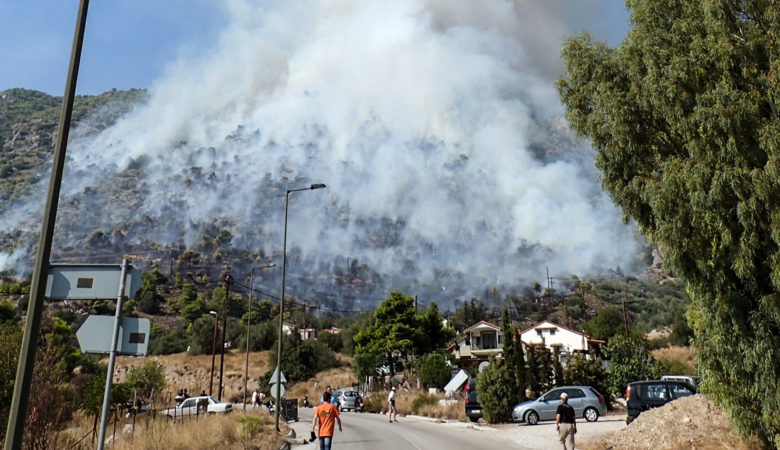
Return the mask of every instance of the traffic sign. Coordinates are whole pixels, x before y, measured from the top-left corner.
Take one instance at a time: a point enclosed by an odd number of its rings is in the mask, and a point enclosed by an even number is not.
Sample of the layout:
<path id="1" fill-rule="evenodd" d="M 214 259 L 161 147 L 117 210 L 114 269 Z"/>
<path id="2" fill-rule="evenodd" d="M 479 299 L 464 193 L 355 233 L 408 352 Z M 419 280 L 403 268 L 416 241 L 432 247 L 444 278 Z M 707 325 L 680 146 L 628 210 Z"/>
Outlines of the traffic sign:
<path id="1" fill-rule="evenodd" d="M 282 372 L 280 378 L 280 372 L 278 367 L 277 367 L 274 372 L 269 381 L 269 384 L 274 384 L 280 382 L 284 385 L 287 381 Z"/>
<path id="2" fill-rule="evenodd" d="M 270 393 L 271 391 L 271 396 L 275 398 L 278 404 L 278 400 L 276 397 L 277 393 L 277 389 L 279 389 L 279 398 L 283 398 L 285 393 L 285 389 L 284 384 L 279 384 L 277 388 L 277 383 L 271 383 L 270 386 L 271 388 Z"/>
<path id="3" fill-rule="evenodd" d="M 121 271 L 121 265 L 111 264 L 51 264 L 49 268 L 45 295 L 49 300 L 79 299 L 113 299 L 117 297 L 120 285 Z M 127 269 L 125 288 L 124 292 L 127 298 L 132 298 L 141 286 L 142 281 L 140 272 L 130 264 Z"/>
<path id="4" fill-rule="evenodd" d="M 77 331 L 76 335 L 83 353 L 111 353 L 111 340 L 114 327 L 115 316 L 108 316 L 90 315 Z M 150 334 L 150 320 L 144 318 L 122 317 L 117 344 L 117 354 L 136 356 L 145 356 L 147 352 Z"/>

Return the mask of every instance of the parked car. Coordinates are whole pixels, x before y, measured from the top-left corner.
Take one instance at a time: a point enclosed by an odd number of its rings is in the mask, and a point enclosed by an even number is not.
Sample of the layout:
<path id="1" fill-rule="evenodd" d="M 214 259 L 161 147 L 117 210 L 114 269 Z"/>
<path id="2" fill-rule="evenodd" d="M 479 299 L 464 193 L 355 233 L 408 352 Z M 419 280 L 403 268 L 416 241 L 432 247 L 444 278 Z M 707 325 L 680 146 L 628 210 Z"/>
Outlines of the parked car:
<path id="1" fill-rule="evenodd" d="M 341 389 L 334 393 L 338 402 L 336 407 L 340 410 L 349 410 L 356 411 L 360 405 L 359 404 L 360 395 L 358 391 L 354 389 Z"/>
<path id="2" fill-rule="evenodd" d="M 159 413 L 162 415 L 172 419 L 199 414 L 207 414 L 212 415 L 218 413 L 228 413 L 232 412 L 232 404 L 218 401 L 217 399 L 211 396 L 197 396 L 195 397 L 189 397 L 176 407 L 163 410 Z"/>
<path id="3" fill-rule="evenodd" d="M 575 409 L 575 417 L 583 417 L 589 422 L 597 421 L 599 416 L 606 414 L 606 406 L 604 398 L 597 390 L 589 386 L 564 386 L 552 389 L 535 400 L 527 401 L 516 405 L 512 412 L 512 418 L 514 422 L 525 422 L 530 425 L 535 425 L 540 421 L 555 420 L 557 407 L 561 404 L 560 397 L 563 392 L 569 394 L 568 403 Z"/>
<path id="4" fill-rule="evenodd" d="M 477 422 L 482 416 L 482 408 L 478 401 L 478 396 L 476 390 L 470 390 L 467 398 L 465 404 L 465 413 L 468 418 L 473 422 Z"/>
<path id="5" fill-rule="evenodd" d="M 653 408 L 662 406 L 671 401 L 676 399 L 695 394 L 696 392 L 696 387 L 686 382 L 666 380 L 654 380 L 652 381 L 642 381 L 630 383 L 626 389 L 627 415 L 626 423 L 630 423 L 642 412 Z"/>

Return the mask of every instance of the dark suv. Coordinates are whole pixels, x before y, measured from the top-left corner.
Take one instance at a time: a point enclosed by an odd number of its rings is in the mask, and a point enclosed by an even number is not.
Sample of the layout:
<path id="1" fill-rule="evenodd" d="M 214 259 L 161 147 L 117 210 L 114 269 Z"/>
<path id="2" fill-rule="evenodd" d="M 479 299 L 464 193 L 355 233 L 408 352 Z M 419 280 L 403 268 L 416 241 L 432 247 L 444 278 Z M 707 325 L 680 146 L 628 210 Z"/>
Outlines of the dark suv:
<path id="1" fill-rule="evenodd" d="M 476 390 L 470 390 L 467 398 L 465 404 L 465 412 L 469 419 L 473 422 L 477 422 L 482 416 L 482 408 L 478 401 L 478 396 Z"/>
<path id="2" fill-rule="evenodd" d="M 662 406 L 671 401 L 687 396 L 692 395 L 696 393 L 696 388 L 688 383 L 678 381 L 658 380 L 653 381 L 643 381 L 630 383 L 626 389 L 627 413 L 627 423 L 631 423 L 640 413 L 649 409 Z"/>

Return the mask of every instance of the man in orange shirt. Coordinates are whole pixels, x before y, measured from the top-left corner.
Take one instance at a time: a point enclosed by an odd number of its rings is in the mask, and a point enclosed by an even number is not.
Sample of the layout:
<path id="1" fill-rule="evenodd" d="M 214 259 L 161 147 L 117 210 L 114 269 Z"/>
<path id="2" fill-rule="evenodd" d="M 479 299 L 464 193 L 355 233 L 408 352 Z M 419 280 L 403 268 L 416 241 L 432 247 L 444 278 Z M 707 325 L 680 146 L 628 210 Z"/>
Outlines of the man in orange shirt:
<path id="1" fill-rule="evenodd" d="M 334 430 L 335 422 L 338 422 L 339 431 L 342 432 L 342 427 L 339 413 L 337 408 L 330 403 L 331 397 L 331 393 L 326 391 L 323 395 L 323 402 L 315 409 L 312 424 L 312 433 L 314 433 L 317 422 L 319 419 L 319 425 L 318 434 L 320 442 L 320 449 L 325 450 L 330 450 Z"/>

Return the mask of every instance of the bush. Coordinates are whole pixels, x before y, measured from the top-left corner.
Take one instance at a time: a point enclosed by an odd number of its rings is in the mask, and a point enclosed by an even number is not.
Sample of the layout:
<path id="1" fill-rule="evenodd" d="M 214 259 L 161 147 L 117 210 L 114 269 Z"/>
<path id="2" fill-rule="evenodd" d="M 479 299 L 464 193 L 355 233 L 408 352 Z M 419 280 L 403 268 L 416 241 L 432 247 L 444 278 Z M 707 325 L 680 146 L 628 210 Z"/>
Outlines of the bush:
<path id="1" fill-rule="evenodd" d="M 612 409 L 611 404 L 612 395 L 608 380 L 608 373 L 603 367 L 602 360 L 597 358 L 590 359 L 577 355 L 573 361 L 569 361 L 564 370 L 564 383 L 568 385 L 579 385 L 590 386 L 594 388 L 605 397 L 605 402 L 608 409 Z"/>
<path id="2" fill-rule="evenodd" d="M 283 373 L 289 384 L 309 379 L 317 373 L 332 368 L 339 367 L 341 364 L 329 347 L 315 340 L 308 340 L 290 346 L 286 341 L 282 356 Z M 276 367 L 277 361 L 276 352 L 271 352 L 269 358 L 270 368 L 263 378 L 263 385 L 267 383 Z"/>
<path id="3" fill-rule="evenodd" d="M 418 376 L 421 382 L 428 387 L 434 387 L 440 389 L 444 387 L 451 378 L 451 366 L 447 362 L 443 354 L 437 353 L 433 353 L 423 358 L 418 370 Z"/>
<path id="4" fill-rule="evenodd" d="M 513 384 L 512 376 L 509 371 L 504 365 L 500 365 L 492 358 L 490 364 L 477 376 L 477 383 L 478 401 L 482 407 L 483 413 L 483 418 L 489 423 L 499 423 L 509 421 L 512 409 L 514 405 L 512 401 L 513 395 L 510 388 Z"/>
<path id="5" fill-rule="evenodd" d="M 617 397 L 622 395 L 626 387 L 630 382 L 648 379 L 656 379 L 661 375 L 662 369 L 661 365 L 649 354 L 644 341 L 640 339 L 615 336 L 610 341 L 605 350 L 606 356 L 610 360 L 609 379 L 609 393 Z"/>
<path id="6" fill-rule="evenodd" d="M 165 386 L 167 381 L 164 366 L 160 363 L 156 361 L 148 361 L 140 366 L 133 366 L 129 371 L 125 383 L 129 387 L 148 394 L 153 390 L 159 393 Z"/>
<path id="7" fill-rule="evenodd" d="M 414 398 L 412 405 L 412 410 L 413 414 L 418 414 L 423 407 L 428 406 L 435 405 L 438 401 L 438 397 L 435 395 L 423 393 Z"/>

